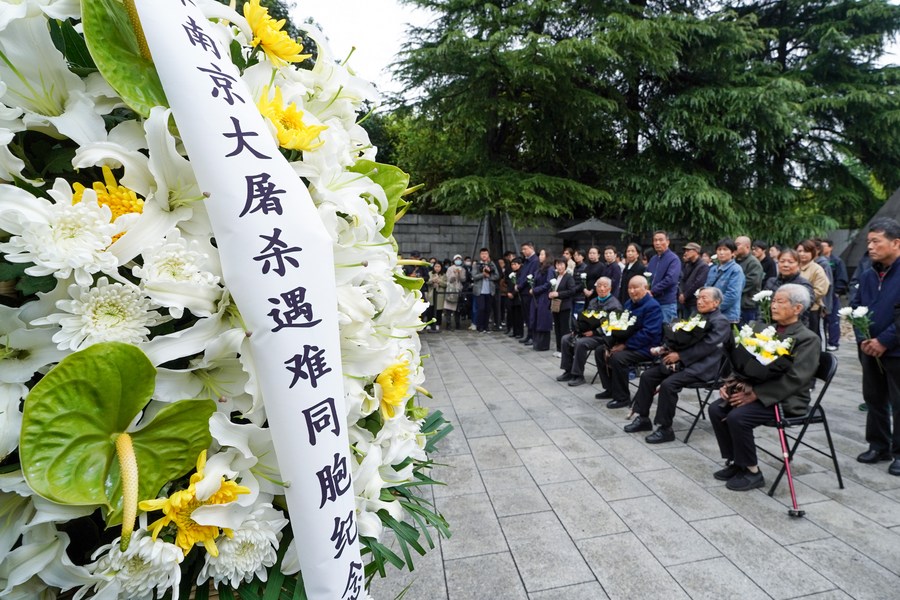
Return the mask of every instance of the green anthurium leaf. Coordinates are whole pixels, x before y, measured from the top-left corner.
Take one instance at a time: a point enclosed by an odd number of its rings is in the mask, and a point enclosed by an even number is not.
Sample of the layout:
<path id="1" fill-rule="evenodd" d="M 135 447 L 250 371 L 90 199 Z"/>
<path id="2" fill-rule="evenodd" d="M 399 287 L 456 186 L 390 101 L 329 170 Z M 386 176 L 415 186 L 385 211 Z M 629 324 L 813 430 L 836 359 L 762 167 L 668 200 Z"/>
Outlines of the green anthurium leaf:
<path id="1" fill-rule="evenodd" d="M 398 273 L 394 273 L 393 276 L 395 281 L 404 288 L 411 291 L 419 290 L 424 283 L 424 279 L 416 277 L 411 277 Z"/>
<path id="2" fill-rule="evenodd" d="M 168 106 L 162 86 L 152 61 L 141 56 L 136 37 L 124 5 L 118 0 L 81 0 L 83 29 L 88 50 L 99 71 L 129 107 L 144 117 L 148 117 L 153 106 Z"/>
<path id="3" fill-rule="evenodd" d="M 20 444 L 20 460 L 26 481 L 39 495 L 59 503 L 78 505 L 111 505 L 107 494 L 107 479 L 116 464 L 115 438 L 124 431 L 149 400 L 154 389 L 156 369 L 137 347 L 120 343 L 100 343 L 66 357 L 35 386 L 27 397 L 24 405 Z"/>
<path id="4" fill-rule="evenodd" d="M 121 476 L 115 445 L 116 438 L 125 431 L 149 401 L 154 390 L 156 370 L 146 356 L 136 347 L 126 344 L 110 342 L 95 345 L 66 357 L 35 386 L 25 401 L 20 443 L 20 461 L 26 481 L 36 493 L 55 502 L 72 505 L 99 505 L 106 509 L 108 526 L 121 522 L 122 504 Z M 211 444 L 207 421 L 216 407 L 212 400 L 183 400 L 162 408 L 153 418 L 130 433 L 138 467 L 139 499 L 154 498 L 165 483 L 184 475 L 193 467 L 200 452 Z"/>
<path id="5" fill-rule="evenodd" d="M 180 400 L 163 407 L 148 424 L 131 433 L 139 473 L 139 500 L 155 499 L 159 491 L 168 481 L 181 477 L 193 469 L 200 453 L 209 448 L 212 440 L 208 422 L 216 407 L 214 401 L 209 399 Z M 109 496 L 114 502 L 112 509 L 107 516 L 107 525 L 111 526 L 120 523 L 122 518 L 122 492 L 118 461 L 116 461 L 112 473 L 116 476 L 108 478 Z"/>
<path id="6" fill-rule="evenodd" d="M 398 207 L 402 209 L 407 203 L 401 199 L 409 184 L 409 175 L 396 166 L 378 163 L 367 160 L 358 160 L 349 170 L 365 175 L 384 189 L 388 202 L 388 207 L 384 212 L 385 225 L 380 232 L 386 237 L 390 237 L 395 223 Z M 419 285 L 413 289 L 419 289 Z"/>

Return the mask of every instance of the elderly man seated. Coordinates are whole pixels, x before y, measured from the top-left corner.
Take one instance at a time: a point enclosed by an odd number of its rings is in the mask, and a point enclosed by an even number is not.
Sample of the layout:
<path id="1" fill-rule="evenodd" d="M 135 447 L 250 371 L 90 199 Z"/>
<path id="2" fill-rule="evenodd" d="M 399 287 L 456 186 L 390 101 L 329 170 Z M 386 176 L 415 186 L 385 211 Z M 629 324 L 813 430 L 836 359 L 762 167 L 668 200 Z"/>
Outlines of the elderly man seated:
<path id="1" fill-rule="evenodd" d="M 635 420 L 623 428 L 628 433 L 652 430 L 652 425 L 648 415 L 655 389 L 659 387 L 659 402 L 654 422 L 660 427 L 645 438 L 647 443 L 653 444 L 673 441 L 675 437 L 672 427 L 679 392 L 686 386 L 705 382 L 715 378 L 724 352 L 723 345 L 731 333 L 731 324 L 719 309 L 723 299 L 721 291 L 713 287 L 705 287 L 700 289 L 696 297 L 697 310 L 705 323 L 701 330 L 694 329 L 703 335 L 687 346 L 677 351 L 662 347 L 662 363 L 642 373 L 634 401 Z"/>
<path id="2" fill-rule="evenodd" d="M 820 339 L 800 322 L 800 315 L 809 308 L 811 301 L 810 293 L 802 286 L 797 284 L 784 284 L 774 293 L 771 304 L 771 311 L 778 338 L 782 340 L 792 339 L 790 368 L 782 374 L 757 384 L 724 385 L 720 390 L 721 401 L 711 404 L 708 413 L 722 456 L 726 461 L 725 467 L 713 473 L 716 479 L 726 481 L 728 490 L 745 491 L 765 486 L 764 478 L 758 467 L 753 428 L 774 420 L 773 405 L 780 403 L 783 413 L 788 416 L 804 415 L 810 401 L 810 384 L 818 368 L 820 349 Z"/>
<path id="3" fill-rule="evenodd" d="M 597 329 L 588 329 L 584 331 L 574 331 L 563 336 L 561 343 L 561 351 L 562 355 L 560 367 L 564 372 L 556 380 L 563 382 L 568 381 L 568 385 L 573 387 L 582 385 L 586 382 L 583 375 L 586 362 L 591 353 L 605 341 L 602 332 Z M 616 297 L 611 294 L 612 283 L 610 277 L 599 277 L 595 284 L 596 295 L 590 300 L 584 312 L 588 313 L 604 311 L 618 311 L 622 309 L 622 305 Z"/>
<path id="4" fill-rule="evenodd" d="M 624 343 L 616 343 L 610 348 L 600 347 L 597 351 L 599 376 L 605 390 L 594 396 L 598 399 L 612 399 L 605 405 L 609 408 L 620 408 L 632 404 L 628 382 L 628 371 L 636 364 L 651 360 L 651 349 L 660 345 L 663 317 L 661 307 L 649 292 L 649 283 L 644 276 L 635 276 L 629 281 L 628 288 L 629 300 L 625 302 L 624 309 L 637 319 L 634 328 Z"/>

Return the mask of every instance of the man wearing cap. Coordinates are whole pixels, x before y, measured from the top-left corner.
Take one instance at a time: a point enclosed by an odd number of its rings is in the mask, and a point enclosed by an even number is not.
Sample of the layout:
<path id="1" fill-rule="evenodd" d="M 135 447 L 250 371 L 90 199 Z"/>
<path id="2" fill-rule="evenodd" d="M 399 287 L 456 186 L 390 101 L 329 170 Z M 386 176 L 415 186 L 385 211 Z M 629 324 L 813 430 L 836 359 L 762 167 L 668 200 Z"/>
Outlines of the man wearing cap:
<path id="1" fill-rule="evenodd" d="M 603 343 L 605 338 L 601 331 L 595 329 L 583 331 L 574 331 L 563 336 L 561 342 L 561 360 L 560 367 L 565 372 L 557 377 L 557 381 L 566 382 L 572 387 L 579 386 L 585 383 L 584 370 L 586 362 L 591 353 Z M 587 312 L 614 311 L 622 310 L 622 306 L 617 297 L 613 296 L 611 291 L 612 283 L 610 278 L 603 276 L 596 281 L 595 288 L 595 294 L 588 304 Z"/>
<path id="2" fill-rule="evenodd" d="M 687 318 L 695 312 L 697 304 L 696 293 L 705 284 L 710 266 L 705 261 L 700 260 L 701 246 L 693 241 L 684 246 L 683 253 L 683 261 L 681 276 L 679 283 L 679 292 L 678 299 L 682 317 Z"/>

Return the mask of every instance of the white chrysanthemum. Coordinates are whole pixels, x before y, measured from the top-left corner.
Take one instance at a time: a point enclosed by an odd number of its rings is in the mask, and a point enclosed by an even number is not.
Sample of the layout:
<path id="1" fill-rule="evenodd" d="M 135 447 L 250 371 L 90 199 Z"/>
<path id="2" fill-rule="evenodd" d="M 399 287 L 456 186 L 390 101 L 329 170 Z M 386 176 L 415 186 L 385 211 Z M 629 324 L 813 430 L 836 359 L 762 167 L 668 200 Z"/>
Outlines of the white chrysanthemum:
<path id="1" fill-rule="evenodd" d="M 51 337 L 59 349 L 78 350 L 100 342 L 114 341 L 135 344 L 145 341 L 149 333 L 149 328 L 166 320 L 153 309 L 157 307 L 142 294 L 137 286 L 114 283 L 110 284 L 106 278 L 101 278 L 93 288 L 84 288 L 76 284 L 69 286 L 68 293 L 72 299 L 56 301 L 56 307 L 64 312 L 52 314 L 45 318 L 32 321 L 34 325 L 57 324 L 63 328 Z"/>
<path id="2" fill-rule="evenodd" d="M 197 579 L 198 586 L 211 578 L 215 586 L 225 583 L 236 589 L 243 581 L 250 582 L 256 576 L 262 581 L 267 581 L 267 569 L 275 564 L 280 536 L 279 532 L 288 522 L 279 511 L 275 510 L 270 504 L 261 504 L 254 512 L 230 537 L 222 536 L 215 542 L 219 551 L 217 556 L 206 553 L 206 561 Z"/>
<path id="3" fill-rule="evenodd" d="M 852 310 L 852 313 L 851 313 L 854 318 L 861 318 L 867 315 L 869 311 L 868 307 L 864 306 L 860 306 Z"/>
<path id="4" fill-rule="evenodd" d="M 760 302 L 765 299 L 769 299 L 773 296 L 773 292 L 770 290 L 763 290 L 753 295 L 752 300 L 755 302 Z"/>
<path id="5" fill-rule="evenodd" d="M 117 258 L 107 250 L 115 235 L 122 232 L 130 221 L 126 219 L 118 219 L 111 224 L 111 208 L 99 204 L 93 190 L 87 190 L 82 201 L 75 204 L 60 201 L 53 203 L 40 199 L 20 197 L 10 200 L 10 211 L 3 215 L 3 228 L 14 234 L 7 243 L 0 244 L 0 251 L 7 254 L 6 259 L 11 263 L 35 263 L 26 269 L 26 273 L 35 276 L 53 275 L 60 279 L 68 279 L 73 273 L 79 285 L 90 285 L 93 273 L 114 271 L 118 264 Z"/>
<path id="6" fill-rule="evenodd" d="M 181 318 L 184 309 L 190 310 L 193 314 L 203 317 L 212 315 L 216 310 L 216 305 L 223 291 L 219 284 L 220 278 L 206 269 L 210 257 L 201 250 L 198 240 L 187 241 L 180 236 L 180 232 L 176 229 L 170 232 L 163 241 L 142 253 L 144 265 L 134 267 L 133 271 L 134 275 L 141 278 L 143 290 L 153 300 L 159 304 L 167 307 L 174 318 Z"/>
<path id="7" fill-rule="evenodd" d="M 107 552 L 91 566 L 94 574 L 105 578 L 108 582 L 95 585 L 98 590 L 111 586 L 118 588 L 118 597 L 133 600 L 152 600 L 156 591 L 157 597 L 161 597 L 171 588 L 173 600 L 178 600 L 181 575 L 180 564 L 184 558 L 184 552 L 177 546 L 159 539 L 155 540 L 146 531 L 138 530 L 132 536 L 126 551 L 120 550 L 119 538 L 97 550 L 95 557 Z M 80 590 L 76 599 L 87 593 L 89 588 L 85 587 Z"/>

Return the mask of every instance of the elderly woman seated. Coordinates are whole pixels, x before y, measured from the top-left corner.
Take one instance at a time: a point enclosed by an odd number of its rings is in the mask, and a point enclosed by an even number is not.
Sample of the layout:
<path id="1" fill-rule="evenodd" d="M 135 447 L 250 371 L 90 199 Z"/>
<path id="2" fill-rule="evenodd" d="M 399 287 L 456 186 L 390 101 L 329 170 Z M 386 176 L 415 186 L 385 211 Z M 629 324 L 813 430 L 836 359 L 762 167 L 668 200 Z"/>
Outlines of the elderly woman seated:
<path id="1" fill-rule="evenodd" d="M 720 390 L 721 401 L 709 405 L 709 416 L 722 456 L 726 461 L 725 467 L 713 474 L 716 479 L 726 481 L 727 489 L 745 491 L 765 486 L 764 478 L 758 466 L 753 428 L 774 420 L 774 405 L 778 403 L 786 416 L 804 415 L 810 401 L 810 385 L 819 364 L 820 345 L 818 337 L 800 322 L 800 315 L 809 308 L 811 301 L 810 293 L 802 285 L 786 284 L 776 290 L 771 303 L 771 311 L 778 340 L 792 339 L 790 366 L 786 371 L 770 379 L 754 384 L 745 381 L 723 386 Z"/>

